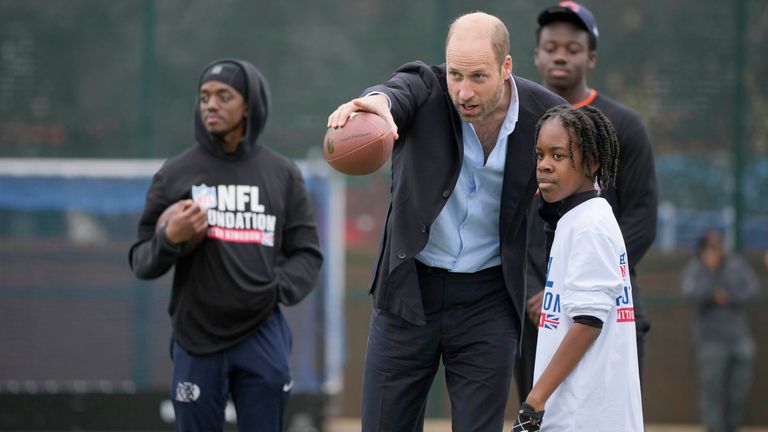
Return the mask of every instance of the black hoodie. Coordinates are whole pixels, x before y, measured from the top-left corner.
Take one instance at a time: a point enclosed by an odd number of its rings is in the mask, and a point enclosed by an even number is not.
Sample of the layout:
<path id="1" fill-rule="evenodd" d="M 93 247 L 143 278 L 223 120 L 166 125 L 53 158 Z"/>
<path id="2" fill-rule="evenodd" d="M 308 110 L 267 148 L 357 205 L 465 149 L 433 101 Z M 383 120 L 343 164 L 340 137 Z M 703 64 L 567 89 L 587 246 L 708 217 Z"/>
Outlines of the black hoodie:
<path id="1" fill-rule="evenodd" d="M 226 154 L 216 139 L 204 128 L 197 102 L 194 117 L 196 145 L 167 161 L 155 175 L 147 195 L 145 209 L 138 226 L 138 241 L 130 248 L 129 259 L 132 270 L 140 279 L 158 278 L 175 265 L 172 293 L 169 306 L 175 339 L 188 352 L 200 355 L 222 350 L 248 337 L 275 309 L 277 303 L 295 304 L 308 294 L 314 285 L 322 263 L 322 256 L 311 206 L 301 173 L 293 161 L 256 143 L 265 125 L 270 103 L 267 82 L 252 64 L 239 60 L 227 59 L 211 63 L 204 70 L 217 63 L 228 62 L 238 64 L 246 74 L 248 115 L 245 133 L 234 153 Z M 206 203 L 209 226 L 207 237 L 188 255 L 182 256 L 181 248 L 168 242 L 164 230 L 155 231 L 156 222 L 163 210 L 176 201 L 193 198 L 199 203 Z"/>

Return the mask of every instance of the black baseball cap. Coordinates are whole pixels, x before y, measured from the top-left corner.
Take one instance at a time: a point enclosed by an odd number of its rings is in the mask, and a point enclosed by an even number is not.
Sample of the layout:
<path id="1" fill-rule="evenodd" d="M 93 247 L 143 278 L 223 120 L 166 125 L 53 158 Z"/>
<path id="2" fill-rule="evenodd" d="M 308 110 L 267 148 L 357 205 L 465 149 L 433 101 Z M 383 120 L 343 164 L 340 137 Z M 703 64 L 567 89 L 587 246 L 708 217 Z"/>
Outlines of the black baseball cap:
<path id="1" fill-rule="evenodd" d="M 563 1 L 547 8 L 538 15 L 538 25 L 542 27 L 552 22 L 561 21 L 571 22 L 583 28 L 588 32 L 596 48 L 599 35 L 599 32 L 593 15 L 587 8 L 580 4 L 573 1 Z"/>

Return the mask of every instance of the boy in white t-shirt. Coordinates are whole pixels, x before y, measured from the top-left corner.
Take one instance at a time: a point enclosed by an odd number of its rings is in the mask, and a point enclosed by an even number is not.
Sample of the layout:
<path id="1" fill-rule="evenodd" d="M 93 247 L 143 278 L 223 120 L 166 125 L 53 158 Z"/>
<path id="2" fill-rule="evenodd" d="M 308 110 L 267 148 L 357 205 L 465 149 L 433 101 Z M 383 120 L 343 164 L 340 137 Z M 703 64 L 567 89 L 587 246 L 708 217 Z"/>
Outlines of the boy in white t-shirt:
<path id="1" fill-rule="evenodd" d="M 594 185 L 602 187 L 615 183 L 619 148 L 613 127 L 598 109 L 588 106 L 577 108 L 558 106 L 547 111 L 538 122 L 536 135 L 537 178 L 543 202 L 540 212 L 550 228 L 556 226 L 547 264 L 547 277 L 539 327 L 533 387 L 520 410 L 512 432 L 535 431 L 635 432 L 644 430 L 636 347 L 634 313 L 626 250 L 621 232 L 609 204 L 600 196 Z"/>

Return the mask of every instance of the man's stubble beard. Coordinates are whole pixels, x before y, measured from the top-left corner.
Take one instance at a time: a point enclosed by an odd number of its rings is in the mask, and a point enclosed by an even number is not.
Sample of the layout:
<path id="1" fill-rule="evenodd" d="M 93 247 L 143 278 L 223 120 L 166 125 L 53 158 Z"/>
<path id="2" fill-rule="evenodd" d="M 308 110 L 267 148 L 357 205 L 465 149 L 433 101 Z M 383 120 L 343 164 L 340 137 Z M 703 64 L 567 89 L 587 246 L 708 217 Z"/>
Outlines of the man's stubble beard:
<path id="1" fill-rule="evenodd" d="M 462 119 L 463 120 L 469 123 L 477 122 L 485 120 L 499 105 L 503 96 L 503 90 L 506 83 L 505 79 L 500 81 L 493 98 L 488 103 L 483 105 L 479 114 L 473 118 L 467 118 L 460 114 L 460 103 L 454 102 L 455 109 Z"/>

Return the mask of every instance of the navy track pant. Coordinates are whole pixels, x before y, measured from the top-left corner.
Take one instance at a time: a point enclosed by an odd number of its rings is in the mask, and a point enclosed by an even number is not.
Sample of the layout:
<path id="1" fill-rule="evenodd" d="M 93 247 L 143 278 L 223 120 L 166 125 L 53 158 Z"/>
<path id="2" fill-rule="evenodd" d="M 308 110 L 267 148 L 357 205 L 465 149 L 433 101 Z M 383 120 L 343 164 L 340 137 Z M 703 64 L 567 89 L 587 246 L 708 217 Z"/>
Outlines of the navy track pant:
<path id="1" fill-rule="evenodd" d="M 170 390 L 175 412 L 177 431 L 192 432 L 204 432 L 223 431 L 226 405 L 230 397 L 235 405 L 238 431 L 281 432 L 283 428 L 283 415 L 292 385 L 288 361 L 292 338 L 289 327 L 280 311 L 277 307 L 274 313 L 248 338 L 234 346 L 216 353 L 198 356 L 190 354 L 174 341 L 172 345 L 173 377 Z"/>

